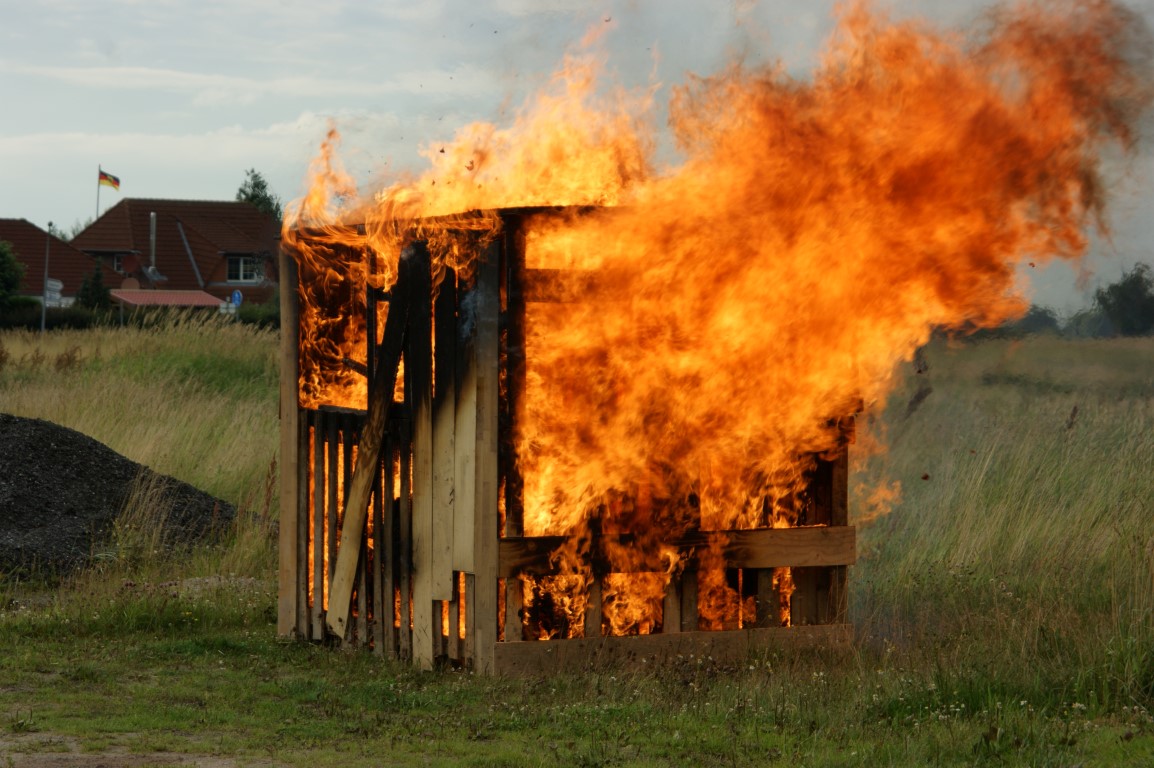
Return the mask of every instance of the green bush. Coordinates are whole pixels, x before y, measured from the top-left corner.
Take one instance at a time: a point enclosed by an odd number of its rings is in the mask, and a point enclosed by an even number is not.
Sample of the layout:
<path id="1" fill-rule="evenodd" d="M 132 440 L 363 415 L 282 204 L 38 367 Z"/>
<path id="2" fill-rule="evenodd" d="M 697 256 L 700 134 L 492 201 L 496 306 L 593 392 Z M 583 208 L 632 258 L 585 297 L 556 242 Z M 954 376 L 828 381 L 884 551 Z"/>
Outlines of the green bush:
<path id="1" fill-rule="evenodd" d="M 280 328 L 280 313 L 279 292 L 275 292 L 268 300 L 259 304 L 243 304 L 237 308 L 236 318 L 241 322 L 263 328 Z"/>
<path id="2" fill-rule="evenodd" d="M 40 302 L 33 298 L 21 296 L 12 298 L 8 307 L 0 310 L 0 329 L 16 329 L 39 330 L 41 326 L 42 311 Z M 74 305 L 66 308 L 49 307 L 44 315 L 44 325 L 47 330 L 62 329 L 87 329 L 98 325 L 105 316 L 99 314 L 87 308 Z"/>

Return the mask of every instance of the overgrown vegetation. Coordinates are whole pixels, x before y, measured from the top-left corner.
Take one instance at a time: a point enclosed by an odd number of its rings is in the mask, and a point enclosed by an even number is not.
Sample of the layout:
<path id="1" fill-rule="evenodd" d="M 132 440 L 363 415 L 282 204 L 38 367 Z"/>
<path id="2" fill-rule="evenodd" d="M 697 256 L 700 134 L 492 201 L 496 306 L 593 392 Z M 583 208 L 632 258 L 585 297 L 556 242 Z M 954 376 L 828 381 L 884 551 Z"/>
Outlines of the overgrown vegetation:
<path id="1" fill-rule="evenodd" d="M 1079 341 L 1050 336 L 930 347 L 917 374 L 909 369 L 891 400 L 861 419 L 850 493 L 859 531 L 859 561 L 849 575 L 856 643 L 848 653 L 781 652 L 726 670 L 701 657 L 660 673 L 642 668 L 533 680 L 488 680 L 457 672 L 417 673 L 360 653 L 345 653 L 275 640 L 276 336 L 245 325 L 201 318 L 148 327 L 45 334 L 0 333 L 0 403 L 13 413 L 50 419 L 92 435 L 131 457 L 237 503 L 242 514 L 221 543 L 173 556 L 149 537 L 147 488 L 118 527 L 115 547 L 59 590 L 44 594 L 28 584 L 0 583 L 0 720 L 0 753 L 74 743 L 88 751 L 178 752 L 235 757 L 243 763 L 361 766 L 420 764 L 461 766 L 874 765 L 1136 765 L 1154 762 L 1154 535 L 1149 524 L 1154 496 L 1154 344 L 1149 338 Z M 885 454 L 869 451 L 880 435 L 891 447 Z"/>

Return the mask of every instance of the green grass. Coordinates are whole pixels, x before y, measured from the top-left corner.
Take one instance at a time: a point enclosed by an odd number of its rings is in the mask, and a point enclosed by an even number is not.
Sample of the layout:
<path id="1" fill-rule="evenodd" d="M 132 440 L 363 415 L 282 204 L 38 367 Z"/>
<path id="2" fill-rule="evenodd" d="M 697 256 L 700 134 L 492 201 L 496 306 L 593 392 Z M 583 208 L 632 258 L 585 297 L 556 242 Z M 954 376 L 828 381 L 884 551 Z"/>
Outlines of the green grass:
<path id="1" fill-rule="evenodd" d="M 7 752 L 57 749 L 71 742 L 88 751 L 172 752 L 235 757 L 241 764 L 515 766 L 1009 765 L 1100 766 L 1154 764 L 1154 408 L 1154 340 L 1076 341 L 1045 338 L 930 347 L 927 374 L 905 373 L 893 397 L 860 420 L 850 500 L 859 528 L 859 563 L 851 569 L 851 613 L 857 640 L 848 652 L 783 652 L 724 669 L 702 659 L 670 670 L 632 669 L 530 680 L 485 679 L 458 672 L 419 673 L 371 656 L 279 641 L 275 638 L 275 336 L 230 324 L 180 322 L 147 329 L 0 335 L 0 402 L 5 410 L 74 426 L 140 461 L 237 502 L 243 513 L 220 544 L 166 556 L 126 517 L 119 551 L 48 594 L 27 583 L 0 583 L 0 766 Z M 123 402 L 143 402 L 157 414 L 153 427 L 123 423 Z M 883 437 L 889 451 L 871 450 Z"/>

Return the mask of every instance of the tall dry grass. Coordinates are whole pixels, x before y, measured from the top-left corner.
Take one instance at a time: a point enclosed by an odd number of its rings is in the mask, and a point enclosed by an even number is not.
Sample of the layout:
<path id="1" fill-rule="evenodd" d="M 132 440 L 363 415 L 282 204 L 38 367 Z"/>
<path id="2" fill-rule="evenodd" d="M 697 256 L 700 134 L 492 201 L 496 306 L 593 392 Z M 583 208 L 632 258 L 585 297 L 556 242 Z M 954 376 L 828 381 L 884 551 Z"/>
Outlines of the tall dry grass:
<path id="1" fill-rule="evenodd" d="M 851 576 L 856 620 L 865 643 L 898 649 L 911 663 L 934 669 L 978 670 L 993 688 L 1008 686 L 1054 697 L 1148 697 L 1154 694 L 1154 409 L 1154 339 L 1074 341 L 1042 336 L 1023 341 L 949 345 L 939 342 L 928 349 L 929 370 L 920 375 L 909 371 L 882 414 L 866 426 L 890 446 L 885 453 L 858 457 L 852 506 L 862 524 L 859 563 Z M 900 497 L 887 513 L 881 501 L 900 485 Z"/>
<path id="2" fill-rule="evenodd" d="M 277 335 L 210 315 L 174 313 L 156 317 L 142 327 L 47 332 L 7 331 L 0 333 L 0 411 L 20 416 L 45 419 L 87 434 L 131 459 L 237 504 L 259 486 L 277 451 Z"/>

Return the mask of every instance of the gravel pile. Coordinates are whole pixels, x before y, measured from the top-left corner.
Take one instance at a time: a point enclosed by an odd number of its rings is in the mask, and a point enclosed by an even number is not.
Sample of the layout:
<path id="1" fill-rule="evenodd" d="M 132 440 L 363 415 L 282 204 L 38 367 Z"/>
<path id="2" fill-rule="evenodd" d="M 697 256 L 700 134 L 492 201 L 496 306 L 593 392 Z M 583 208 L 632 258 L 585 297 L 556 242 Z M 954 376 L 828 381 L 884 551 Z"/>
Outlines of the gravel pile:
<path id="1" fill-rule="evenodd" d="M 70 570 L 109 546 L 114 519 L 124 510 L 133 488 L 144 482 L 158 489 L 157 506 L 165 512 L 164 541 L 177 545 L 197 542 L 230 523 L 235 515 L 234 507 L 179 480 L 155 473 L 84 434 L 45 421 L 0 414 L 0 573 L 27 570 L 58 573 Z"/>

